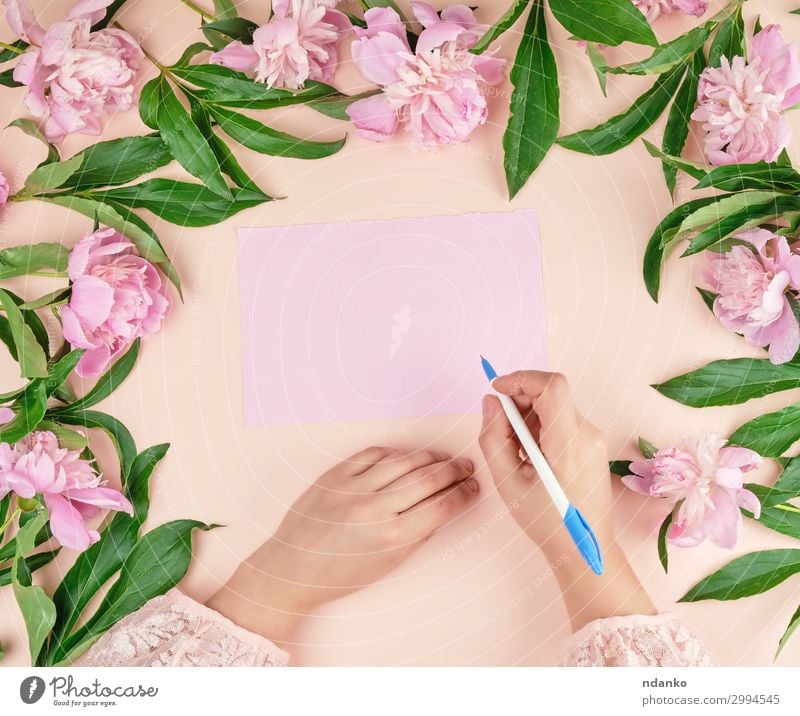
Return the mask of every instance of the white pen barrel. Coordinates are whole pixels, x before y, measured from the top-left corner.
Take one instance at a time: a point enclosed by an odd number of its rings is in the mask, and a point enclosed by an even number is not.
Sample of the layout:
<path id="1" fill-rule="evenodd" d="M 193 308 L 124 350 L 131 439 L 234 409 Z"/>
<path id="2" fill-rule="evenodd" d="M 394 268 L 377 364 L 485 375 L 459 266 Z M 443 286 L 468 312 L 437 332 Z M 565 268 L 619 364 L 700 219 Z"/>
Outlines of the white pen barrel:
<path id="1" fill-rule="evenodd" d="M 547 461 L 531 434 L 513 399 L 505 394 L 498 393 L 499 398 L 511 425 L 537 473 L 549 494 L 560 515 L 564 517 L 569 506 L 569 502 L 565 494 Z"/>

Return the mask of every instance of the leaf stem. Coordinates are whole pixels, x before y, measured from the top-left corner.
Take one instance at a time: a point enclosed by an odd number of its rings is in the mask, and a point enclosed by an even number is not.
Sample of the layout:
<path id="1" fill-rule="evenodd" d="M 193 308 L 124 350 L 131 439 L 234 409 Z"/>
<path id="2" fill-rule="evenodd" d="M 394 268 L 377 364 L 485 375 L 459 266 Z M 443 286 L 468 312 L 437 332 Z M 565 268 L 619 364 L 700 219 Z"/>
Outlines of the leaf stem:
<path id="1" fill-rule="evenodd" d="M 800 509 L 790 504 L 780 504 L 775 506 L 776 508 L 789 512 L 800 514 Z"/>
<path id="2" fill-rule="evenodd" d="M 11 523 L 21 514 L 22 510 L 18 507 L 17 507 L 8 518 L 0 527 L 0 535 L 2 535 Z"/>
<path id="3" fill-rule="evenodd" d="M 184 5 L 196 12 L 202 17 L 207 20 L 215 20 L 216 16 L 207 12 L 198 6 L 190 0 L 180 0 Z"/>
<path id="4" fill-rule="evenodd" d="M 19 55 L 25 53 L 26 49 L 19 48 L 13 45 L 2 42 L 0 42 L 0 49 L 6 50 Z"/>

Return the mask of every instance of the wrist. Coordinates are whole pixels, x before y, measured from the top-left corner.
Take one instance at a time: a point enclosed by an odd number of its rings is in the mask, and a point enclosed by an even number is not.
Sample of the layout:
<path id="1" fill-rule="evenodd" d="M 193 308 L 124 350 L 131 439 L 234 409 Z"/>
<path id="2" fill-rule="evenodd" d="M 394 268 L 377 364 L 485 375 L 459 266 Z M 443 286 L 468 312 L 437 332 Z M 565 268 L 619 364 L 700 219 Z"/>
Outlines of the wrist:
<path id="1" fill-rule="evenodd" d="M 206 606 L 215 610 L 241 627 L 280 644 L 288 642 L 291 635 L 303 614 L 299 606 L 293 603 L 285 588 L 270 576 L 259 572 L 255 567 L 246 561 L 241 564 L 229 581 L 206 602 Z"/>

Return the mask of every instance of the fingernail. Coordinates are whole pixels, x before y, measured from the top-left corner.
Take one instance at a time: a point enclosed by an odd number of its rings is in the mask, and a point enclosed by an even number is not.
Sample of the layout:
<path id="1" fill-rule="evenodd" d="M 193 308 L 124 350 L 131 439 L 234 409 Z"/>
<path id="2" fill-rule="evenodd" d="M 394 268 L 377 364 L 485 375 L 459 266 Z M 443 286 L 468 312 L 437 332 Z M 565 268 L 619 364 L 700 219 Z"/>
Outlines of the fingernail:
<path id="1" fill-rule="evenodd" d="M 456 461 L 463 469 L 469 472 L 472 472 L 474 468 L 472 461 L 467 458 L 458 458 Z"/>
<path id="2" fill-rule="evenodd" d="M 480 490 L 478 482 L 473 478 L 469 478 L 471 479 L 466 480 L 464 484 L 466 490 L 473 493 L 477 493 Z"/>

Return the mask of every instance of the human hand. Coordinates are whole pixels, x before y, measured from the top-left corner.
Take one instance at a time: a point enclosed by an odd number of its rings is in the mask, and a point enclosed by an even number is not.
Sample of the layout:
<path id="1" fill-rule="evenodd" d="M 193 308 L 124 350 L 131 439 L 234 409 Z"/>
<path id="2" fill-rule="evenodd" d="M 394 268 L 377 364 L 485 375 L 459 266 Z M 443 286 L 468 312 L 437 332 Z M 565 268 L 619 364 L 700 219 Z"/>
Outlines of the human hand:
<path id="1" fill-rule="evenodd" d="M 600 545 L 604 561 L 604 574 L 599 578 L 591 572 L 578 552 L 546 490 L 529 461 L 521 459 L 519 443 L 497 397 L 489 394 L 483 399 L 483 423 L 479 442 L 499 492 L 507 504 L 515 506 L 512 513 L 521 528 L 540 546 L 558 578 L 575 629 L 592 619 L 620 614 L 653 612 L 653 606 L 614 539 L 611 510 L 612 494 L 606 444 L 599 430 L 578 412 L 572 401 L 567 381 L 562 374 L 528 370 L 499 377 L 492 382 L 496 391 L 513 397 L 526 423 L 572 504 L 578 508 L 592 527 Z"/>
<path id="2" fill-rule="evenodd" d="M 465 458 L 453 459 L 442 453 L 425 450 L 412 453 L 384 447 L 371 447 L 330 469 L 300 496 L 281 522 L 274 536 L 241 564 L 229 582 L 206 603 L 245 628 L 279 642 L 286 640 L 297 620 L 321 604 L 356 591 L 388 574 L 435 531 L 454 519 L 476 500 L 479 490 L 471 462 Z"/>

